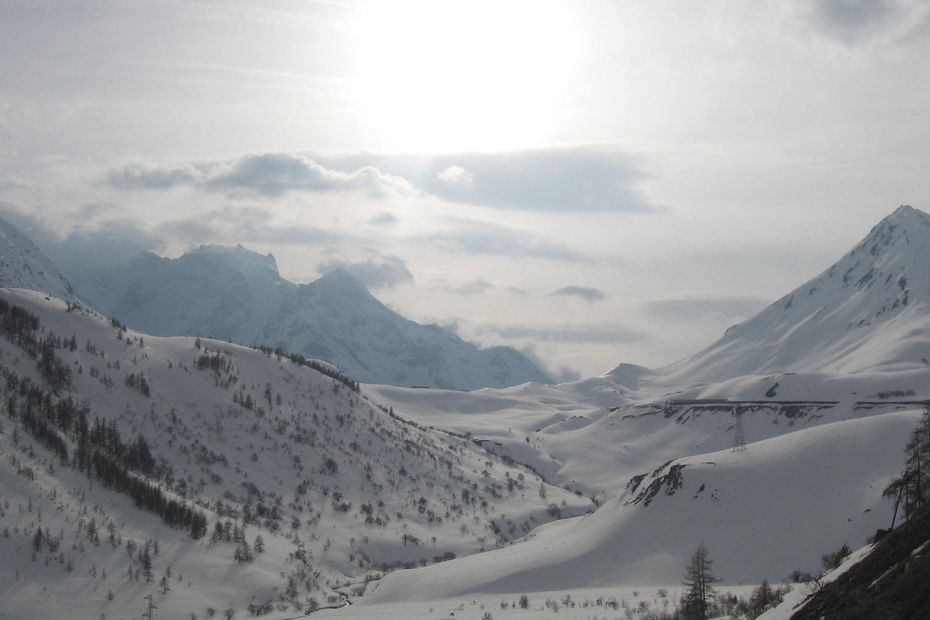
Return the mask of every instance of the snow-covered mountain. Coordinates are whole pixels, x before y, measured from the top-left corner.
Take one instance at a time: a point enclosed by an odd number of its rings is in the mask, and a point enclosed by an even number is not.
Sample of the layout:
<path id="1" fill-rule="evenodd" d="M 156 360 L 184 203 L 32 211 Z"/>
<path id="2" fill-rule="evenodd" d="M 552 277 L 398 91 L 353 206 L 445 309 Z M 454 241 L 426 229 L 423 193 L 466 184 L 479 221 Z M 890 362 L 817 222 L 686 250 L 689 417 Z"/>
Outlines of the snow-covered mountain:
<path id="1" fill-rule="evenodd" d="M 690 383 L 715 383 L 741 376 L 799 372 L 849 375 L 853 374 L 922 368 L 930 363 L 930 215 L 908 206 L 901 206 L 875 226 L 865 238 L 835 264 L 818 276 L 794 290 L 752 318 L 729 329 L 721 339 L 697 354 L 655 372 L 651 378 L 656 383 L 681 386 Z M 620 367 L 609 373 L 620 381 L 629 368 Z"/>
<path id="2" fill-rule="evenodd" d="M 240 245 L 235 247 L 203 246 L 176 259 L 169 259 L 150 253 L 142 253 L 128 261 L 79 279 L 76 286 L 82 298 L 98 310 L 112 316 L 143 332 L 155 335 L 195 335 L 250 344 L 257 342 L 258 335 L 275 313 L 286 294 L 297 286 L 279 277 L 275 257 L 250 251 Z"/>
<path id="3" fill-rule="evenodd" d="M 207 606 L 279 603 L 283 619 L 299 605 L 353 602 L 347 609 L 320 612 L 321 618 L 494 617 L 536 617 L 558 610 L 561 618 L 586 618 L 673 610 L 685 563 L 697 545 L 704 542 L 725 585 L 784 579 L 791 571 L 817 573 L 820 557 L 846 543 L 855 548 L 891 520 L 893 505 L 881 492 L 903 465 L 902 449 L 930 393 L 927 307 L 930 303 L 930 217 L 905 207 L 885 219 L 839 263 L 693 357 L 658 371 L 625 364 L 607 375 L 559 385 L 528 384 L 468 392 L 345 383 L 327 366 L 311 367 L 222 341 L 144 337 L 82 310 L 24 291 L 3 296 L 41 318 L 39 332 L 63 334 L 51 363 L 40 345 L 32 360 L 16 330 L 0 344 L 7 410 L 15 413 L 0 434 L 0 526 L 9 527 L 10 538 L 0 538 L 0 557 L 15 557 L 16 576 L 0 573 L 0 590 L 13 619 L 35 606 L 53 613 L 62 609 L 42 600 L 41 586 L 80 601 L 91 616 L 129 609 L 104 603 L 109 591 L 124 605 L 153 592 L 161 606 L 182 618 Z M 68 398 L 94 404 L 96 414 L 119 429 L 126 451 L 139 463 L 138 433 L 146 439 L 156 462 L 145 477 L 213 521 L 249 522 L 248 542 L 260 531 L 268 551 L 238 563 L 223 531 L 196 541 L 132 506 L 131 502 L 53 457 L 57 444 L 26 411 L 30 384 L 10 379 L 9 372 L 42 386 L 52 404 Z M 361 340 L 380 339 L 387 349 L 358 350 L 361 362 L 399 356 L 392 334 L 405 324 L 369 321 L 377 301 L 345 274 L 335 273 L 307 286 L 282 283 L 269 342 L 293 343 L 294 335 L 319 326 L 322 345 L 350 349 L 331 334 L 356 332 Z M 112 523 L 119 538 L 160 543 L 153 583 L 140 581 L 141 560 L 87 534 L 91 518 L 98 533 Z M 274 264 L 243 251 L 261 281 Z M 71 460 L 81 452 L 80 436 L 61 432 Z M 591 515 L 533 526 L 587 509 L 589 496 L 600 504 Z M 168 568 L 184 576 L 166 592 L 157 587 Z M 248 326 L 256 310 L 244 310 L 229 322 Z M 418 566 L 375 578 L 376 567 Z M 35 560 L 31 561 L 38 523 L 46 523 Z M 525 611 L 515 601 L 528 592 L 533 601 Z M 739 423 L 746 449 L 733 449 Z M 56 539 L 59 555 L 42 545 Z"/>
<path id="4" fill-rule="evenodd" d="M 174 260 L 146 252 L 125 263 L 79 278 L 76 286 L 87 303 L 141 331 L 157 335 L 182 335 L 203 336 L 249 344 L 258 343 L 329 361 L 362 382 L 461 389 L 510 386 L 531 381 L 546 382 L 550 379 L 526 357 L 508 346 L 479 349 L 438 325 L 422 325 L 406 319 L 381 303 L 344 270 L 336 269 L 313 283 L 298 285 L 281 278 L 272 255 L 260 255 L 243 247 L 203 246 Z"/>
<path id="5" fill-rule="evenodd" d="M 54 265 L 35 244 L 15 227 L 4 219 L 0 217 L 0 287 L 24 288 L 43 292 L 64 299 L 71 299 L 75 296 L 71 286 Z"/>
<path id="6" fill-rule="evenodd" d="M 364 382 L 397 385 L 436 387 L 450 389 L 474 389 L 482 387 L 501 387 L 530 381 L 547 382 L 548 378 L 526 357 L 509 347 L 478 348 L 438 325 L 422 325 L 406 319 L 385 306 L 344 270 L 336 269 L 314 282 L 293 288 L 284 299 L 279 311 L 258 336 L 258 341 L 275 347 L 294 348 L 307 356 L 329 360 Z"/>
<path id="7" fill-rule="evenodd" d="M 541 529 L 530 540 L 486 556 L 477 556 L 446 566 L 390 575 L 375 589 L 366 604 L 389 605 L 401 600 L 463 599 L 481 592 L 506 593 L 601 586 L 676 583 L 693 547 L 703 540 L 714 555 L 716 572 L 727 581 L 779 580 L 795 569 L 816 573 L 820 556 L 845 542 L 855 547 L 890 522 L 893 505 L 880 494 L 903 464 L 902 448 L 930 390 L 930 216 L 906 206 L 890 215 L 833 267 L 751 319 L 732 329 L 706 351 L 657 371 L 625 363 L 603 377 L 555 386 L 522 386 L 455 396 L 386 387 L 372 388 L 379 398 L 421 422 L 469 433 L 491 450 L 532 466 L 550 480 L 601 498 L 601 507 L 591 516 Z M 732 451 L 738 418 L 748 445 L 745 451 Z"/>
<path id="8" fill-rule="evenodd" d="M 31 291 L 4 289 L 0 291 L 0 388 L 5 415 L 0 423 L 0 612 L 7 619 L 43 617 L 140 617 L 147 593 L 155 596 L 162 617 L 207 617 L 207 609 L 235 609 L 241 617 L 250 605 L 294 612 L 341 601 L 338 586 L 379 575 L 385 568 L 421 565 L 503 545 L 547 521 L 587 511 L 591 503 L 565 490 L 547 484 L 529 470 L 491 455 L 468 439 L 407 422 L 329 366 L 302 362 L 215 340 L 142 335 L 89 310 Z"/>

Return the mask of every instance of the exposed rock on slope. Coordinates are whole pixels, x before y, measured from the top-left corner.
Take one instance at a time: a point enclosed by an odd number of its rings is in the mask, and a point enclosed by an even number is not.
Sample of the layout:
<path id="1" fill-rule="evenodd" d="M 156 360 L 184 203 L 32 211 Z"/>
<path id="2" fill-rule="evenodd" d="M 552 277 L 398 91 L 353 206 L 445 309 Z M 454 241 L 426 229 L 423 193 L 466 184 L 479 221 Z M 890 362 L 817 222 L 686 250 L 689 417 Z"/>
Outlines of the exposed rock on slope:
<path id="1" fill-rule="evenodd" d="M 930 509 L 925 509 L 909 518 L 907 522 L 886 536 L 875 545 L 871 552 L 815 595 L 793 616 L 791 620 L 818 620 L 822 618 L 841 618 L 845 620 L 911 620 L 919 618 L 930 618 L 930 567 Z"/>

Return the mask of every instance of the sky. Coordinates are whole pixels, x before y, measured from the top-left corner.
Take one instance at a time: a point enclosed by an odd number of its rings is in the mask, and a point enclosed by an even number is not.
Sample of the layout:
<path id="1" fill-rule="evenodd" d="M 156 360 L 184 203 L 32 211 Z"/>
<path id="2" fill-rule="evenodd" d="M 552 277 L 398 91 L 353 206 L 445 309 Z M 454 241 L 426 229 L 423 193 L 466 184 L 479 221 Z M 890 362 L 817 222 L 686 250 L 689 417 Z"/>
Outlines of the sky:
<path id="1" fill-rule="evenodd" d="M 0 0 L 0 211 L 43 244 L 67 243 L 110 260 L 142 249 L 173 257 L 203 243 L 237 244 L 275 256 L 283 277 L 304 283 L 339 265 L 350 270 L 390 307 L 417 321 L 437 323 L 480 345 L 509 344 L 528 352 L 559 379 L 602 374 L 622 361 L 658 367 L 694 353 L 746 318 L 828 267 L 901 203 L 930 210 L 930 5 L 921 0 L 761 0 L 755 1 L 345 0 L 188 1 L 156 0 Z"/>

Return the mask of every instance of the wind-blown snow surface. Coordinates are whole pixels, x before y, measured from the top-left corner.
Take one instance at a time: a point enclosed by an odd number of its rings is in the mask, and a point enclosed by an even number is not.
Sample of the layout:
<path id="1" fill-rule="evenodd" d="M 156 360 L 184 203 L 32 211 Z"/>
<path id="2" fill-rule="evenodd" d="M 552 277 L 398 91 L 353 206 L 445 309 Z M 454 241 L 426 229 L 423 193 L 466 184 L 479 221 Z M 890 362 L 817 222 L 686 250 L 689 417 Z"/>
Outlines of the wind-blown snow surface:
<path id="1" fill-rule="evenodd" d="M 37 290 L 64 299 L 72 299 L 75 295 L 70 285 L 53 264 L 33 243 L 15 227 L 0 217 L 0 287 L 10 287 Z"/>
<path id="2" fill-rule="evenodd" d="M 447 599 L 471 593 L 509 593 L 603 586 L 676 583 L 688 558 L 702 540 L 712 553 L 715 574 L 728 582 L 758 583 L 764 578 L 780 580 L 796 569 L 815 571 L 822 554 L 846 542 L 858 547 L 871 534 L 890 523 L 890 508 L 881 495 L 888 481 L 904 464 L 900 448 L 919 418 L 919 412 L 902 412 L 817 427 L 752 444 L 743 452 L 724 451 L 681 459 L 657 470 L 588 516 L 556 523 L 536 531 L 528 541 L 449 564 L 388 575 L 364 600 L 368 604 L 405 600 Z"/>
<path id="3" fill-rule="evenodd" d="M 528 381 L 546 382 L 549 378 L 523 354 L 507 346 L 480 349 L 437 325 L 422 325 L 404 318 L 382 304 L 342 268 L 308 284 L 298 285 L 281 278 L 273 255 L 260 255 L 243 247 L 202 246 L 174 260 L 146 253 L 98 272 L 75 275 L 76 286 L 83 299 L 105 314 L 117 317 L 135 329 L 155 335 L 186 335 L 208 337 L 247 344 L 262 344 L 329 361 L 361 381 L 396 385 L 470 389 L 510 386 Z"/>
<path id="4" fill-rule="evenodd" d="M 507 464 L 463 438 L 416 427 L 373 405 L 367 397 L 315 370 L 241 346 L 204 339 L 200 351 L 192 337 L 158 338 L 123 330 L 101 316 L 31 291 L 1 290 L 0 298 L 39 317 L 43 337 L 53 333 L 62 338 L 53 352 L 70 369 L 71 385 L 51 390 L 27 351 L 0 337 L 3 403 L 19 399 L 13 410 L 24 408 L 21 391 L 11 389 L 12 374 L 44 389 L 50 403 L 69 398 L 87 405 L 90 424 L 96 417 L 118 429 L 124 443 L 143 435 L 161 468 L 171 471 L 153 478 L 169 497 L 184 499 L 207 516 L 210 531 L 200 541 L 164 525 L 157 516 L 137 509 L 130 498 L 106 489 L 53 456 L 13 417 L 4 416 L 0 433 L 0 610 L 9 618 L 64 617 L 77 608 L 84 617 L 140 617 L 145 594 L 155 594 L 161 617 L 204 617 L 207 608 L 234 608 L 243 616 L 246 605 L 271 603 L 291 610 L 342 599 L 333 592 L 338 584 L 377 573 L 382 565 L 427 563 L 446 554 L 464 555 L 518 538 L 556 514 L 582 514 L 589 502 L 543 482 L 523 467 Z M 239 527 L 248 520 L 245 539 L 254 548 L 254 537 L 261 533 L 266 547 L 249 562 L 235 562 L 236 543 L 211 539 L 215 522 L 227 520 Z M 138 549 L 148 541 L 159 541 L 151 584 L 139 576 Z M 41 544 L 33 560 L 32 543 L 38 526 L 60 541 L 57 551 Z M 170 589 L 163 594 L 159 579 L 165 575 Z M 74 456 L 75 443 L 66 435 L 69 454 Z M 144 376 L 149 395 L 137 387 Z M 135 554 L 126 550 L 130 539 L 136 544 Z"/>
<path id="5" fill-rule="evenodd" d="M 658 584 L 678 582 L 688 556 L 702 539 L 711 551 L 717 573 L 731 581 L 779 580 L 795 569 L 816 572 L 821 554 L 847 543 L 856 546 L 890 521 L 891 503 L 880 497 L 889 477 L 901 470 L 904 439 L 916 423 L 918 403 L 930 394 L 930 216 L 904 206 L 883 221 L 839 263 L 691 358 L 655 371 L 624 363 L 603 377 L 557 386 L 526 385 L 457 395 L 372 385 L 370 393 L 426 425 L 469 433 L 488 448 L 533 467 L 549 480 L 597 497 L 603 504 L 593 515 L 541 529 L 526 543 L 433 569 L 391 575 L 371 594 L 370 603 L 463 596 L 469 593 L 562 589 L 609 584 Z M 737 416 L 741 416 L 749 449 L 731 453 Z M 628 503 L 645 489 L 658 491 L 650 502 Z"/>

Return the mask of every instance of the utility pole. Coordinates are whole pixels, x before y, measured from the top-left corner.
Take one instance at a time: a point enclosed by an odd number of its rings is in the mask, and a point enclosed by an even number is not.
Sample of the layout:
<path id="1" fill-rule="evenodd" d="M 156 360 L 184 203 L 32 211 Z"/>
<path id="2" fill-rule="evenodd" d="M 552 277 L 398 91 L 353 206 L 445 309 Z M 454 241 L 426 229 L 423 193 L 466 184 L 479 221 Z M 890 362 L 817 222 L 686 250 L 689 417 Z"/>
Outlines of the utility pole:
<path id="1" fill-rule="evenodd" d="M 148 620 L 155 620 L 155 611 L 158 607 L 154 605 L 153 597 L 150 593 L 144 597 L 147 601 L 147 610 L 142 617 Z"/>
<path id="2" fill-rule="evenodd" d="M 735 452 L 741 452 L 746 450 L 744 430 L 743 428 L 742 407 L 737 404 L 736 411 L 736 419 L 734 429 L 734 441 L 732 451 Z"/>

